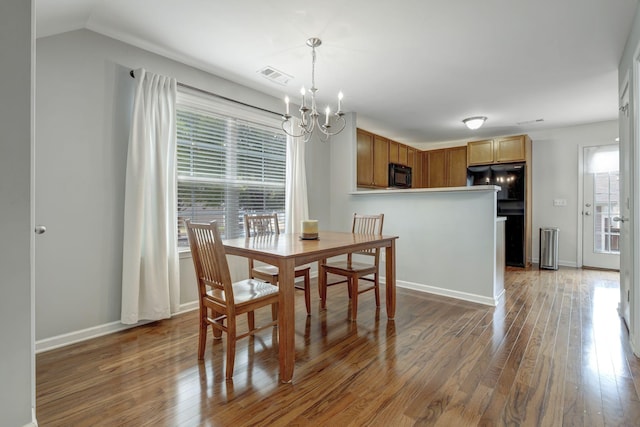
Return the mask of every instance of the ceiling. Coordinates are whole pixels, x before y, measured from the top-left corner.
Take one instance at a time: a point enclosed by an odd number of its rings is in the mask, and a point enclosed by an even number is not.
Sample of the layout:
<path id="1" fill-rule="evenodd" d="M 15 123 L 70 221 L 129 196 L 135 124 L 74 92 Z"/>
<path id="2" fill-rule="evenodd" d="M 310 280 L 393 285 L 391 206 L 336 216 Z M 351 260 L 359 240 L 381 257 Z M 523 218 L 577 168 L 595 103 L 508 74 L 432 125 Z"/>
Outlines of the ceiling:
<path id="1" fill-rule="evenodd" d="M 320 37 L 324 43 L 317 49 L 316 84 L 321 107 L 329 103 L 335 107 L 338 91 L 344 91 L 343 110 L 357 112 L 358 126 L 410 145 L 466 140 L 617 119 L 618 64 L 633 21 L 638 0 L 413 0 L 375 1 L 367 0 L 304 2 L 297 0 L 36 0 L 36 30 L 39 37 L 85 28 L 168 57 L 280 98 L 286 94 L 298 101 L 300 88 L 311 84 L 311 49 L 304 44 L 309 37 Z M 286 86 L 269 81 L 258 72 L 268 65 L 293 77 Z M 467 130 L 460 120 L 477 114 L 489 117 L 484 126 L 476 131 Z"/>

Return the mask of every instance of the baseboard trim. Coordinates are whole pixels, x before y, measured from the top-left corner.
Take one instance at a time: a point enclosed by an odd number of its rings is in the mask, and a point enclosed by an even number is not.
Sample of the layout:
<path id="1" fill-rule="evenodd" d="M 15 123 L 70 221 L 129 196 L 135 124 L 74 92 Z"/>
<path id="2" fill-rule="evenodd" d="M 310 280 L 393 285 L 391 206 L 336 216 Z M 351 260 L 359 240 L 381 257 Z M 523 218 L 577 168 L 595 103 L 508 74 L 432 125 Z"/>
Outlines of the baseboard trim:
<path id="1" fill-rule="evenodd" d="M 105 324 L 44 339 L 36 341 L 35 346 L 35 353 L 37 354 L 102 336 L 150 323 L 152 321 L 141 321 L 132 325 L 125 325 L 118 321 Z M 198 300 L 192 302 L 180 305 L 179 310 L 172 315 L 177 315 L 198 309 Z"/>
<path id="2" fill-rule="evenodd" d="M 409 289 L 413 290 L 452 298 L 491 306 L 496 306 L 504 294 L 504 289 L 499 295 L 494 298 L 447 289 L 437 287 L 428 285 L 397 280 L 396 283 L 397 287 Z"/>
<path id="3" fill-rule="evenodd" d="M 38 423 L 37 423 L 35 407 L 32 407 L 32 421 L 29 423 L 23 426 L 24 427 L 38 427 Z"/>
<path id="4" fill-rule="evenodd" d="M 579 268 L 576 262 L 566 261 L 559 260 L 558 262 L 558 266 L 561 266 L 575 268 Z M 534 264 L 539 264 L 539 258 L 532 258 L 531 262 Z"/>
<path id="5" fill-rule="evenodd" d="M 132 325 L 125 325 L 118 321 L 108 323 L 36 341 L 35 346 L 35 353 L 37 354 L 113 333 L 123 331 L 135 327 L 150 323 L 150 321 L 142 321 Z M 479 295 L 456 291 L 422 284 L 398 280 L 396 282 L 397 287 L 448 297 L 491 306 L 496 306 L 503 295 L 505 291 L 495 298 L 484 297 Z M 178 312 L 172 314 L 177 315 L 198 309 L 198 300 L 180 305 Z M 380 277 L 381 284 L 385 284 L 385 277 Z"/>

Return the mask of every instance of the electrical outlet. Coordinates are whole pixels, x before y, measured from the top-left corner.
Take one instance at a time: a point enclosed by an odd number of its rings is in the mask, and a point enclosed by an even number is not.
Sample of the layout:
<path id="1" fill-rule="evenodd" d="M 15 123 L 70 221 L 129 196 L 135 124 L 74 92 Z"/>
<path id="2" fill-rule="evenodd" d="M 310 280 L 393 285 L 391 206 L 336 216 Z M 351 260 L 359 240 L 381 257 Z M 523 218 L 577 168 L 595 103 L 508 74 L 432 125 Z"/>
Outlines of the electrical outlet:
<path id="1" fill-rule="evenodd" d="M 562 207 L 567 206 L 567 200 L 565 199 L 554 199 L 553 202 L 553 206 L 558 207 Z"/>

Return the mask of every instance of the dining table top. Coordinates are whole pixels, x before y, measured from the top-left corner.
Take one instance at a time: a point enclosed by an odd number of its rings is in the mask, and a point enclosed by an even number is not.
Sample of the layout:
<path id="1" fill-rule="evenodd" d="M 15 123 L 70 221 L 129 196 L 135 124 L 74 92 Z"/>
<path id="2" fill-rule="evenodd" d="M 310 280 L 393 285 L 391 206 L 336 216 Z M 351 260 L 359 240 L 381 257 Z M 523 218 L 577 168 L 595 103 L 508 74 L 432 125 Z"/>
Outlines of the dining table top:
<path id="1" fill-rule="evenodd" d="M 397 240 L 398 236 L 367 234 L 360 234 L 348 232 L 320 231 L 317 239 L 302 239 L 299 233 L 286 233 L 261 236 L 227 239 L 223 241 L 227 254 L 257 257 L 260 261 L 266 254 L 269 259 L 278 258 L 295 258 L 300 260 L 296 265 L 304 264 L 321 258 L 344 254 L 347 247 L 350 252 L 376 247 L 388 246 L 392 240 Z"/>
<path id="2" fill-rule="evenodd" d="M 398 237 L 372 234 L 362 234 L 347 232 L 320 231 L 317 239 L 302 239 L 300 233 L 277 234 L 229 239 L 223 240 L 226 254 L 250 258 L 276 266 L 279 270 L 279 323 L 278 330 L 279 342 L 280 380 L 285 383 L 292 382 L 295 363 L 295 301 L 294 297 L 295 267 L 313 262 L 321 263 L 328 258 L 367 249 L 382 248 L 386 251 L 385 273 L 386 303 L 388 320 L 392 321 L 395 315 L 395 242 Z M 321 274 L 318 280 L 324 280 Z"/>

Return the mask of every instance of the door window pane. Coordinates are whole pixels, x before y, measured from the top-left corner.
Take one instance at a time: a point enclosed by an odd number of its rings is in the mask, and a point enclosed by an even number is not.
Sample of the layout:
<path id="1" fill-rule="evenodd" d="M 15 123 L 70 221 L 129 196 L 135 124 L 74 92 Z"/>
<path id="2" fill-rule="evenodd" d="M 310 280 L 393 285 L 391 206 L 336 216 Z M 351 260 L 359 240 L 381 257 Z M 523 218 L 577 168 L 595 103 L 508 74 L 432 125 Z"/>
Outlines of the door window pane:
<path id="1" fill-rule="evenodd" d="M 593 174 L 594 184 L 594 252 L 599 253 L 604 253 L 619 254 L 620 222 L 612 219 L 620 215 L 619 196 L 619 175 L 618 171 L 612 171 L 610 172 L 598 172 Z"/>

